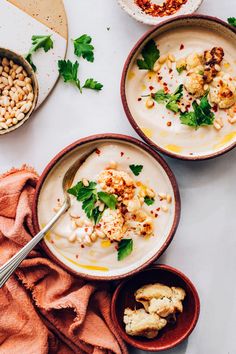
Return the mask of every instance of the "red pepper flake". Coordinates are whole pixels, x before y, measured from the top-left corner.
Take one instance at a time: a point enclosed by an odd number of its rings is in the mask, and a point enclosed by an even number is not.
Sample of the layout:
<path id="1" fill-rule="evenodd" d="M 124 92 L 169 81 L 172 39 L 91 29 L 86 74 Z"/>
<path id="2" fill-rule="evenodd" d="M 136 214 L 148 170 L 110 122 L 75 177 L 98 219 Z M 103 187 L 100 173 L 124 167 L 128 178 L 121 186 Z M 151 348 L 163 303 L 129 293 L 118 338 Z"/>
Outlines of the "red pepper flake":
<path id="1" fill-rule="evenodd" d="M 155 88 L 153 86 L 149 86 L 149 90 L 151 91 Z"/>
<path id="2" fill-rule="evenodd" d="M 79 257 L 79 255 L 76 255 L 76 259 L 80 258 Z"/>
<path id="3" fill-rule="evenodd" d="M 162 5 L 155 4 L 150 0 L 135 0 L 136 4 L 140 7 L 143 12 L 154 17 L 160 17 L 169 16 L 174 14 L 189 0 L 165 0 Z"/>
<path id="4" fill-rule="evenodd" d="M 124 153 L 125 152 L 121 152 L 120 154 L 122 158 L 123 157 Z"/>
<path id="5" fill-rule="evenodd" d="M 160 211 L 160 207 L 159 207 L 155 210 Z"/>
<path id="6" fill-rule="evenodd" d="M 183 50 L 184 48 L 184 44 L 181 44 L 180 46 L 180 50 Z"/>
<path id="7" fill-rule="evenodd" d="M 169 121 L 167 123 L 168 128 L 169 127 L 173 124 Z"/>
<path id="8" fill-rule="evenodd" d="M 101 153 L 102 152 L 98 149 L 95 150 L 95 151 L 97 155 L 100 155 Z"/>
<path id="9" fill-rule="evenodd" d="M 51 244 L 54 244 L 54 242 L 55 241 L 51 240 Z"/>
<path id="10" fill-rule="evenodd" d="M 169 69 L 169 73 L 170 75 L 173 71 L 173 69 Z"/>
<path id="11" fill-rule="evenodd" d="M 155 213 L 153 212 L 155 211 L 151 210 L 151 214 Z"/>
<path id="12" fill-rule="evenodd" d="M 88 232 L 88 228 L 86 226 L 85 231 L 86 232 Z"/>
<path id="13" fill-rule="evenodd" d="M 216 103 L 212 108 L 215 113 L 218 111 L 218 107 Z"/>
<path id="14" fill-rule="evenodd" d="M 141 101 L 142 99 L 143 98 L 138 98 L 138 101 Z"/>
<path id="15" fill-rule="evenodd" d="M 155 218 L 156 218 L 160 215 L 157 214 L 155 214 Z"/>
<path id="16" fill-rule="evenodd" d="M 82 245 L 81 244 L 81 248 L 84 248 L 86 246 Z"/>

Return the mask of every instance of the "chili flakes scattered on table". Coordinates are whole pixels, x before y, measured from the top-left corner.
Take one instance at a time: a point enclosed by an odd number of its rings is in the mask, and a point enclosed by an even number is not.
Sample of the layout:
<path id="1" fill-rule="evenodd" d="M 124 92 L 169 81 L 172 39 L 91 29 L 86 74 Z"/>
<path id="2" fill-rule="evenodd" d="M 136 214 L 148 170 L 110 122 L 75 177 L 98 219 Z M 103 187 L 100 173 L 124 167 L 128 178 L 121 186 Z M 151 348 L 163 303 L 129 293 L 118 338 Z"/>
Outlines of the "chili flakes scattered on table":
<path id="1" fill-rule="evenodd" d="M 135 2 L 141 9 L 145 13 L 154 17 L 160 17 L 169 16 L 175 14 L 182 6 L 182 5 L 186 4 L 188 0 L 165 0 L 162 5 L 153 4 L 151 0 L 135 0 Z"/>

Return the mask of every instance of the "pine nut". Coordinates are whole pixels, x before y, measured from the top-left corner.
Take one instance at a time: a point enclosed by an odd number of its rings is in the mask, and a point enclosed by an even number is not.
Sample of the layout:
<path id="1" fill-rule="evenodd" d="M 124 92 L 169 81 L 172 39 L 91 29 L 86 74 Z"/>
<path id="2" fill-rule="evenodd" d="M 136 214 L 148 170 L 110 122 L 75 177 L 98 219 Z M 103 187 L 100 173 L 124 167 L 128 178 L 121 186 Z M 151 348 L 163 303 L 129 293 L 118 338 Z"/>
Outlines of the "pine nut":
<path id="1" fill-rule="evenodd" d="M 150 109 L 154 107 L 154 101 L 150 98 L 149 97 L 146 101 L 146 104 L 145 104 L 148 109 Z"/>
<path id="2" fill-rule="evenodd" d="M 159 72 L 159 71 L 161 68 L 161 63 L 160 65 L 159 61 L 156 61 L 155 65 L 154 63 L 153 71 L 155 72 Z"/>
<path id="3" fill-rule="evenodd" d="M 69 242 L 73 243 L 74 241 L 75 243 L 76 238 L 76 234 L 74 233 L 72 233 L 68 238 Z"/>
<path id="4" fill-rule="evenodd" d="M 90 186 L 89 185 L 89 181 L 87 179 L 83 178 L 82 181 L 83 185 L 86 187 Z"/>
<path id="5" fill-rule="evenodd" d="M 105 204 L 103 203 L 102 202 L 99 206 L 99 210 L 101 213 L 104 209 L 105 208 Z"/>
<path id="6" fill-rule="evenodd" d="M 16 69 L 16 74 L 20 74 L 18 73 L 22 72 L 23 68 L 24 67 L 20 66 Z"/>
<path id="7" fill-rule="evenodd" d="M 215 67 L 214 65 L 216 71 L 220 72 L 221 70 L 221 69 L 220 65 L 216 64 L 215 63 Z"/>
<path id="8" fill-rule="evenodd" d="M 158 194 L 160 199 L 165 200 L 166 200 L 167 196 L 165 193 L 160 193 Z"/>
<path id="9" fill-rule="evenodd" d="M 94 242 L 97 240 L 97 234 L 94 232 L 93 232 L 90 237 L 91 241 Z"/>
<path id="10" fill-rule="evenodd" d="M 220 124 L 215 121 L 214 122 L 213 124 L 216 130 L 220 130 L 222 128 Z"/>
<path id="11" fill-rule="evenodd" d="M 168 57 L 171 62 L 175 62 L 176 60 L 174 55 L 170 53 L 168 56 Z"/>
<path id="12" fill-rule="evenodd" d="M 100 230 L 96 230 L 96 233 L 99 238 L 103 239 L 107 236 Z"/>
<path id="13" fill-rule="evenodd" d="M 170 69 L 172 69 L 172 62 L 168 59 L 166 62 L 167 67 Z"/>
<path id="14" fill-rule="evenodd" d="M 19 121 L 23 119 L 24 119 L 25 116 L 24 113 L 21 112 L 21 113 L 16 116 L 17 120 Z"/>
<path id="15" fill-rule="evenodd" d="M 164 212 L 168 212 L 169 210 L 169 208 L 168 207 L 164 205 L 165 206 L 161 206 L 161 210 Z"/>
<path id="16" fill-rule="evenodd" d="M 234 124 L 236 121 L 236 116 L 235 117 L 229 118 L 228 119 L 228 120 L 230 124 Z"/>
<path id="17" fill-rule="evenodd" d="M 159 59 L 159 63 L 162 64 L 164 64 L 167 59 L 167 55 L 161 55 Z"/>
<path id="18" fill-rule="evenodd" d="M 5 66 L 9 66 L 10 62 L 9 61 L 5 56 L 2 60 L 2 65 Z"/>
<path id="19" fill-rule="evenodd" d="M 169 205 L 172 201 L 172 196 L 168 194 L 167 193 L 167 197 L 166 198 L 168 204 L 169 202 Z"/>

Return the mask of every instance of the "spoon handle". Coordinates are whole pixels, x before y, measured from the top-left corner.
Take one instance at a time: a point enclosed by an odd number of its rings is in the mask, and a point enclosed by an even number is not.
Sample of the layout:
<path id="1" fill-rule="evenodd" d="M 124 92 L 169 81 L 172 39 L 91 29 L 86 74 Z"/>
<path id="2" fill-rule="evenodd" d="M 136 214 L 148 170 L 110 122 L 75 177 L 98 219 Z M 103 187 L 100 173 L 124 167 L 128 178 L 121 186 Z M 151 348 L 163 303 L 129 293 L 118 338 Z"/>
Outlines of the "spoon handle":
<path id="1" fill-rule="evenodd" d="M 0 268 L 0 288 L 2 287 L 9 278 L 14 272 L 20 264 L 34 248 L 43 238 L 46 234 L 54 225 L 63 214 L 68 210 L 69 206 L 68 202 L 65 202 L 61 208 L 45 227 L 36 235 L 17 253 L 2 266 Z"/>

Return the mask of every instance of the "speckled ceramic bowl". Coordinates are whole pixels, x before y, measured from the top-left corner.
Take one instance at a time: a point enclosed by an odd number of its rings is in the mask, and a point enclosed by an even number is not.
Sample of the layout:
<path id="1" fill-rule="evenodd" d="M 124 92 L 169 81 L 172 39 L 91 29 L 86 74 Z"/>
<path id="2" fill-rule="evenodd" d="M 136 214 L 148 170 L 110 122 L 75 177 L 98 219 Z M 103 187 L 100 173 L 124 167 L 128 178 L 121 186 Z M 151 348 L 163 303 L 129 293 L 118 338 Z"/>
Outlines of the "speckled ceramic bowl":
<path id="1" fill-rule="evenodd" d="M 15 125 L 12 126 L 7 129 L 1 129 L 0 131 L 0 135 L 6 134 L 15 130 L 24 124 L 30 117 L 36 106 L 38 98 L 38 91 L 39 91 L 37 78 L 30 64 L 26 61 L 24 57 L 8 49 L 2 48 L 0 48 L 0 58 L 6 57 L 10 60 L 12 60 L 17 64 L 22 66 L 27 73 L 30 78 L 31 78 L 32 82 L 34 97 L 30 111 L 26 114 L 24 118 Z"/>
<path id="2" fill-rule="evenodd" d="M 195 52 L 200 53 L 216 46 L 223 47 L 225 54 L 221 69 L 232 78 L 236 77 L 235 63 L 236 51 L 235 45 L 236 39 L 236 29 L 219 19 L 202 15 L 190 15 L 177 17 L 162 23 L 149 31 L 137 42 L 131 51 L 125 63 L 121 81 L 121 96 L 125 112 L 131 124 L 140 136 L 151 146 L 172 157 L 187 160 L 201 160 L 213 158 L 227 152 L 236 146 L 236 125 L 229 122 L 229 116 L 226 110 L 216 110 L 215 118 L 223 118 L 223 128 L 217 131 L 213 125 L 201 127 L 197 129 L 181 124 L 179 114 L 175 115 L 165 108 L 164 104 L 155 104 L 153 109 L 148 109 L 145 105 L 145 97 L 152 92 L 163 88 L 157 79 L 154 72 L 138 69 L 137 61 L 143 48 L 151 39 L 155 39 L 161 55 L 172 53 L 177 60 L 186 57 Z M 184 82 L 183 76 L 178 74 L 174 62 L 171 73 L 165 63 L 161 69 L 161 79 L 170 89 L 173 93 L 177 86 Z"/>
<path id="3" fill-rule="evenodd" d="M 161 156 L 145 144 L 138 140 L 128 136 L 112 134 L 103 134 L 88 137 L 77 141 L 63 150 L 48 164 L 40 178 L 36 190 L 33 211 L 33 217 L 35 232 L 39 231 L 47 221 L 43 218 L 47 209 L 47 219 L 51 219 L 53 212 L 53 206 L 59 196 L 63 198 L 62 187 L 62 179 L 65 172 L 78 158 L 82 158 L 90 152 L 100 151 L 103 145 L 108 143 L 112 146 L 110 151 L 114 151 L 114 146 L 118 145 L 119 153 L 116 154 L 112 153 L 112 159 L 122 166 L 130 163 L 130 157 L 124 151 L 130 151 L 141 159 L 145 167 L 148 163 L 152 171 L 149 181 L 160 187 L 157 188 L 165 187 L 163 190 L 172 196 L 172 202 L 167 213 L 163 213 L 157 217 L 155 222 L 159 223 L 154 236 L 145 240 L 139 239 L 143 243 L 138 246 L 134 241 L 134 250 L 131 255 L 121 262 L 117 262 L 117 249 L 114 243 L 110 245 L 111 258 L 107 261 L 108 254 L 102 257 L 99 251 L 102 246 L 102 241 L 99 239 L 95 245 L 88 248 L 89 258 L 83 258 L 83 248 L 77 244 L 77 248 L 72 244 L 73 250 L 76 250 L 77 254 L 68 253 L 66 246 L 57 247 L 56 240 L 64 240 L 57 231 L 55 242 L 52 240 L 49 232 L 45 238 L 42 245 L 47 254 L 57 263 L 74 274 L 88 279 L 101 280 L 109 280 L 120 279 L 136 273 L 157 259 L 166 249 L 172 240 L 179 222 L 180 212 L 180 198 L 177 183 L 173 174 L 166 163 Z M 99 156 L 95 152 L 93 167 L 102 162 L 98 160 Z M 53 192 L 56 188 L 56 197 L 54 192 Z M 48 218 L 48 211 L 50 215 Z"/>
<path id="4" fill-rule="evenodd" d="M 183 341 L 189 336 L 194 329 L 197 323 L 200 311 L 200 303 L 198 294 L 196 288 L 188 278 L 180 271 L 172 267 L 165 265 L 155 265 L 124 281 L 117 287 L 113 295 L 111 308 L 113 321 L 118 332 L 125 341 L 133 346 L 146 352 L 147 351 L 157 352 L 170 349 L 181 343 Z M 149 339 L 142 337 L 136 337 L 127 335 L 125 331 L 125 326 L 123 322 L 124 309 L 128 307 L 132 309 L 137 308 L 142 308 L 141 304 L 135 301 L 134 294 L 135 291 L 146 284 L 150 284 L 158 282 L 168 286 L 174 286 L 181 287 L 186 291 L 186 296 L 183 302 L 183 311 L 181 314 L 177 314 L 177 321 L 173 324 L 169 324 L 159 332 L 157 337 L 153 339 Z"/>
<path id="5" fill-rule="evenodd" d="M 118 2 L 122 9 L 125 11 L 132 17 L 138 21 L 144 23 L 148 25 L 156 25 L 163 21 L 173 18 L 180 15 L 190 14 L 195 12 L 200 6 L 203 0 L 188 0 L 186 4 L 182 5 L 182 7 L 175 13 L 173 15 L 161 17 L 154 17 L 142 11 L 139 6 L 135 3 L 135 0 L 118 0 Z M 160 5 L 164 3 L 164 0 L 156 0 L 158 1 L 153 0 L 152 2 Z"/>

